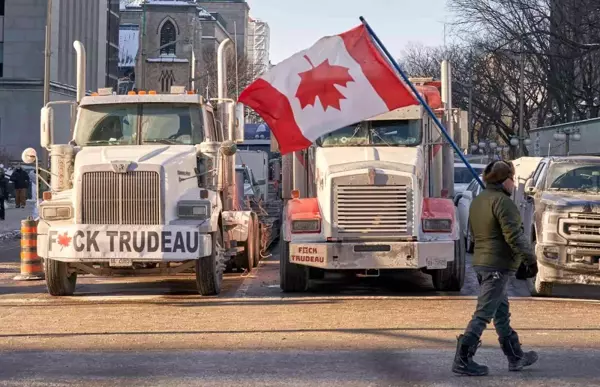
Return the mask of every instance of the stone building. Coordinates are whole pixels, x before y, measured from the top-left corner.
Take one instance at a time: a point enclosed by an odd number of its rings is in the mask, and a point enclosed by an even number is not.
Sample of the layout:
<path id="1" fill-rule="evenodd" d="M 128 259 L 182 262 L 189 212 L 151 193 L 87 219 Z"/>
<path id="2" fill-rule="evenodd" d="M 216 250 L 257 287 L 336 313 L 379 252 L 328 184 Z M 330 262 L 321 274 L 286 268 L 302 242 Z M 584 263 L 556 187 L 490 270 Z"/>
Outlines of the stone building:
<path id="1" fill-rule="evenodd" d="M 218 46 L 225 38 L 231 38 L 226 29 L 225 22 L 221 16 L 215 13 L 209 13 L 192 0 L 148 0 L 144 2 L 137 0 L 123 0 L 121 4 L 120 59 L 121 76 L 135 80 L 135 87 L 144 90 L 155 90 L 159 92 L 169 92 L 171 85 L 185 86 L 189 88 L 201 89 L 204 81 L 212 76 L 214 68 L 207 69 L 206 61 L 215 58 Z M 122 87 L 121 93 L 128 88 Z"/>

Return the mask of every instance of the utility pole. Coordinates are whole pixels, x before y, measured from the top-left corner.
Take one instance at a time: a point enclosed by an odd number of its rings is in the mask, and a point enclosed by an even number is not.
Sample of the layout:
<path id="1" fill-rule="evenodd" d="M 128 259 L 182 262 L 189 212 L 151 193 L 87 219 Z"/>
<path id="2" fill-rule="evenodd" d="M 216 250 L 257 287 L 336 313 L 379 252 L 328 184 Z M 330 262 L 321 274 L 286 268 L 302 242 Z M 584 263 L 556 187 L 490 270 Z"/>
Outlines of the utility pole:
<path id="1" fill-rule="evenodd" d="M 52 22 L 52 0 L 48 0 L 47 7 L 45 45 L 44 82 L 44 86 L 43 95 L 44 106 L 50 102 L 50 78 L 51 74 L 50 70 L 51 62 L 51 44 Z"/>
<path id="2" fill-rule="evenodd" d="M 524 120 L 524 57 L 523 52 L 522 48 L 519 57 L 520 66 L 519 85 L 519 153 L 518 151 L 519 156 L 523 156 L 525 152 L 524 151 L 524 141 L 525 137 Z"/>

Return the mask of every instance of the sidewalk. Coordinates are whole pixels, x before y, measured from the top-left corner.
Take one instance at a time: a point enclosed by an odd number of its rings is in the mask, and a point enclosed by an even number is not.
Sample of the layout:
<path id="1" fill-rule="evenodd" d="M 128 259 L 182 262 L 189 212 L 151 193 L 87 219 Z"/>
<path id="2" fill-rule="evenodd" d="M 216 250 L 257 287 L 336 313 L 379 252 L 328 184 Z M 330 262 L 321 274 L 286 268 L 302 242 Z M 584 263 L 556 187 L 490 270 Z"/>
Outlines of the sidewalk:
<path id="1" fill-rule="evenodd" d="M 25 219 L 32 214 L 33 204 L 28 202 L 26 209 L 18 209 L 14 208 L 14 205 L 7 205 L 6 212 L 6 218 L 4 221 L 0 221 L 0 240 L 14 236 L 19 235 L 21 226 L 21 221 Z"/>

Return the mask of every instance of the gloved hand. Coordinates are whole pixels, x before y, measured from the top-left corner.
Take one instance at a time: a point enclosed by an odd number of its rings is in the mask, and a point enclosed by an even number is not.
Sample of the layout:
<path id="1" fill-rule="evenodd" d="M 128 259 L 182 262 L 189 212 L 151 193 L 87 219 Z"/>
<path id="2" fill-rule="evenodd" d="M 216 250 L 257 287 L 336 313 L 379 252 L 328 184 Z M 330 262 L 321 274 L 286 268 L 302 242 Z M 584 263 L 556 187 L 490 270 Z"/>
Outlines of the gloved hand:
<path id="1" fill-rule="evenodd" d="M 535 278 L 538 272 L 538 269 L 537 262 L 527 265 L 524 261 L 520 266 L 516 273 L 516 278 L 519 280 L 525 280 L 531 278 Z"/>

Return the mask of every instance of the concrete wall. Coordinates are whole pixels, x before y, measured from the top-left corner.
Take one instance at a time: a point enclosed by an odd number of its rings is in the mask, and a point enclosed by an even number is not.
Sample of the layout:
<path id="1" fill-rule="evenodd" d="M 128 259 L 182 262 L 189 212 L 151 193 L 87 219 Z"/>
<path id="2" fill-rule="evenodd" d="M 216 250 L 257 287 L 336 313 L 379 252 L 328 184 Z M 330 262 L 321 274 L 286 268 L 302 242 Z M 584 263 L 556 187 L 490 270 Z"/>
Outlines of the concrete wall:
<path id="1" fill-rule="evenodd" d="M 39 149 L 39 118 L 43 100 L 44 50 L 47 0 L 5 0 L 4 37 L 4 73 L 0 81 L 0 147 L 9 152 L 12 158 L 19 159 L 23 149 L 33 146 Z M 81 40 L 86 44 L 87 52 L 88 88 L 93 89 L 104 86 L 106 78 L 105 72 L 107 39 L 106 20 L 108 0 L 54 0 L 52 12 L 51 79 L 51 91 L 50 100 L 73 100 L 75 95 L 74 88 L 76 78 L 75 53 L 72 44 L 75 39 Z M 55 126 L 57 130 L 56 142 L 66 142 L 69 138 L 69 118 L 64 112 L 57 111 Z"/>

